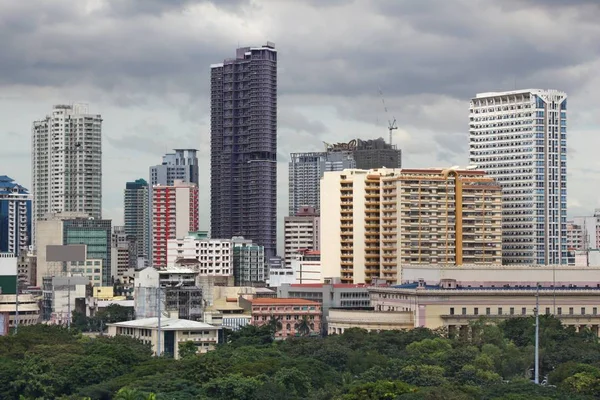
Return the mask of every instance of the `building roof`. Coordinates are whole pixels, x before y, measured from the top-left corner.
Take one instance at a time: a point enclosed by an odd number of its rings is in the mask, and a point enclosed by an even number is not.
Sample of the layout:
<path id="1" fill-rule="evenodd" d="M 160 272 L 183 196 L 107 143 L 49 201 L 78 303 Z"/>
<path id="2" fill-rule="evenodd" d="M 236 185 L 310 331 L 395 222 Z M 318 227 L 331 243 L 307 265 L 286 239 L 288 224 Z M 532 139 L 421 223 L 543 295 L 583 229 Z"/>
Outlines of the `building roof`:
<path id="1" fill-rule="evenodd" d="M 259 298 L 250 300 L 253 305 L 310 305 L 319 306 L 322 305 L 318 302 L 303 299 L 289 298 Z"/>
<path id="2" fill-rule="evenodd" d="M 182 319 L 166 318 L 161 318 L 161 330 L 215 330 L 220 328 L 212 325 L 200 322 Z M 110 326 L 133 328 L 158 329 L 158 317 L 153 317 L 151 318 L 147 318 L 115 323 L 106 325 Z"/>
<path id="3" fill-rule="evenodd" d="M 293 283 L 295 284 L 289 284 L 290 287 L 301 288 L 321 288 L 325 286 L 333 286 L 333 288 L 364 288 L 368 286 L 365 284 L 353 284 L 337 283 L 333 284 L 317 283 L 301 284 L 297 284 Z"/>
<path id="4" fill-rule="evenodd" d="M 13 193 L 24 194 L 28 194 L 28 190 L 22 186 L 18 184 L 11 178 L 5 175 L 0 175 L 0 194 L 8 194 Z"/>

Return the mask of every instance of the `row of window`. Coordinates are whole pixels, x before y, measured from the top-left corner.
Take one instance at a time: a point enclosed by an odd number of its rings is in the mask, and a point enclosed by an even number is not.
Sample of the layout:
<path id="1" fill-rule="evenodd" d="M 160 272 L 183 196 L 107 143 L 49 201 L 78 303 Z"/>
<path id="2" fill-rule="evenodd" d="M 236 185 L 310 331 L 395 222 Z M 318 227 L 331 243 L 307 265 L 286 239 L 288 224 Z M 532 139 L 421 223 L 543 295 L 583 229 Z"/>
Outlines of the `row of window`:
<path id="1" fill-rule="evenodd" d="M 509 307 L 508 314 L 504 313 L 503 307 L 497 307 L 497 315 L 517 315 L 515 311 L 515 307 Z M 473 314 L 467 314 L 467 307 L 462 307 L 461 311 L 461 315 L 480 315 L 478 306 L 473 308 Z M 520 315 L 527 315 L 528 308 L 522 306 L 520 310 Z M 556 307 L 556 315 L 563 315 L 563 307 Z M 575 315 L 575 311 L 574 307 L 568 307 L 568 315 Z M 580 311 L 580 315 L 586 315 L 586 307 L 581 307 L 579 311 Z M 455 312 L 455 308 L 451 307 L 449 310 L 449 315 L 457 315 Z M 597 307 L 592 307 L 592 315 L 598 315 L 598 311 Z M 485 315 L 491 315 L 491 307 L 487 307 L 485 310 Z M 546 316 L 551 314 L 551 308 L 546 306 L 545 311 Z M 534 313 L 535 309 L 531 309 L 531 312 Z"/>

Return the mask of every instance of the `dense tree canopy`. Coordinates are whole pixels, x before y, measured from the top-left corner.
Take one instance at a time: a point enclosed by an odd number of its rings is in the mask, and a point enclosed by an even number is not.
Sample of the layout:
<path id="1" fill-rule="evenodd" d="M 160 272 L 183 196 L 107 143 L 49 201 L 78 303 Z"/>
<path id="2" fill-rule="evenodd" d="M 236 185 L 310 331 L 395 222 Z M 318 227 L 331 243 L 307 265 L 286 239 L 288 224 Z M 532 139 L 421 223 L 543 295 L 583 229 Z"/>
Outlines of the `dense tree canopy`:
<path id="1" fill-rule="evenodd" d="M 181 361 L 152 357 L 150 348 L 136 340 L 125 337 L 107 337 L 89 338 L 75 330 L 43 325 L 20 328 L 18 335 L 0 337 L 0 398 L 9 400 L 74 399 L 152 399 L 161 400 L 206 399 L 247 400 L 306 399 L 319 400 L 422 399 L 437 400 L 501 399 L 506 400 L 591 399 L 600 396 L 600 343 L 590 331 L 575 332 L 550 316 L 541 319 L 541 375 L 546 384 L 538 386 L 531 383 L 533 363 L 533 320 L 529 318 L 513 318 L 496 325 L 483 320 L 472 323 L 467 336 L 450 337 L 443 331 L 420 329 L 374 333 L 352 328 L 342 335 L 324 338 L 300 337 L 280 342 L 273 341 L 273 330 L 278 328 L 276 322 L 260 328 L 250 326 L 228 335 L 228 343 L 207 354 L 194 355 L 191 343 L 180 343 Z"/>

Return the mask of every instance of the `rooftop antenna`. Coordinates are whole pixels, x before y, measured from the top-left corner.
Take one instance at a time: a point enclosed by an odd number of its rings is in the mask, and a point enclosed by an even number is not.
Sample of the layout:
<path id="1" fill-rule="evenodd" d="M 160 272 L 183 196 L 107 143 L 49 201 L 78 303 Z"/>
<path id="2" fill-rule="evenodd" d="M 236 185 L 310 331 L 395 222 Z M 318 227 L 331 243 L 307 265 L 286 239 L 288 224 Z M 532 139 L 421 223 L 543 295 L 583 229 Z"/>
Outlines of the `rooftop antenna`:
<path id="1" fill-rule="evenodd" d="M 392 138 L 393 130 L 394 130 L 398 129 L 397 122 L 395 116 L 391 121 L 388 116 L 388 125 L 389 137 L 389 141 L 390 147 L 392 144 Z M 381 88 L 380 86 L 379 91 L 379 92 L 386 116 L 390 115 L 389 114 Z"/>

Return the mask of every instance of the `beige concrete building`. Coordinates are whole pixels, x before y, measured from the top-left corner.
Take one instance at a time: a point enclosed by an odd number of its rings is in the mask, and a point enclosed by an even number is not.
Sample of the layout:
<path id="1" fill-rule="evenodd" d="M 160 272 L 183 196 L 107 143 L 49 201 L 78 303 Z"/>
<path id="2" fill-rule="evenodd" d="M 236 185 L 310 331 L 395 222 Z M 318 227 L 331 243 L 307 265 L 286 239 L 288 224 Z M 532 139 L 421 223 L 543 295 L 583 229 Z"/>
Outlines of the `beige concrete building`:
<path id="1" fill-rule="evenodd" d="M 365 329 L 369 332 L 374 331 L 393 330 L 414 329 L 413 313 L 409 312 L 379 312 L 367 310 L 335 309 L 330 309 L 327 318 L 327 330 L 328 334 L 343 334 L 346 329 L 355 328 Z"/>
<path id="2" fill-rule="evenodd" d="M 39 323 L 40 316 L 40 312 L 37 299 L 31 294 L 19 294 L 18 299 L 18 317 L 19 325 L 33 325 Z M 12 329 L 15 325 L 15 321 L 17 317 L 16 300 L 16 295 L 12 294 L 6 294 L 4 295 L 0 294 L 0 314 L 8 314 L 9 324 L 9 329 Z"/>
<path id="3" fill-rule="evenodd" d="M 425 327 L 433 329 L 445 326 L 451 332 L 460 332 L 468 329 L 469 323 L 482 317 L 496 321 L 512 317 L 533 315 L 536 304 L 536 294 L 535 283 L 526 286 L 466 287 L 454 280 L 448 279 L 435 284 L 428 284 L 423 281 L 392 287 L 370 287 L 371 304 L 377 312 L 401 312 L 411 314 L 415 327 Z M 592 287 L 552 287 L 545 285 L 539 291 L 540 314 L 555 315 L 567 326 L 574 326 L 578 329 L 589 327 L 597 334 L 599 333 L 600 317 L 598 313 L 600 288 L 596 286 Z"/>
<path id="4" fill-rule="evenodd" d="M 402 267 L 406 265 L 427 264 L 461 265 L 466 264 L 501 264 L 502 229 L 501 224 L 501 188 L 482 171 L 450 169 L 382 169 L 369 170 L 352 169 L 336 172 L 326 172 L 321 182 L 321 258 L 324 277 L 340 277 L 343 283 L 369 283 L 382 279 L 391 284 L 402 282 Z"/>
<path id="5" fill-rule="evenodd" d="M 220 328 L 205 323 L 188 320 L 167 318 L 161 318 L 161 329 L 160 354 L 171 354 L 175 359 L 179 359 L 179 345 L 187 341 L 191 341 L 197 346 L 197 353 L 205 353 L 214 349 L 218 341 L 218 333 Z M 139 339 L 146 343 L 150 344 L 155 355 L 159 351 L 158 344 L 159 333 L 158 330 L 158 318 L 154 317 L 110 324 L 107 324 L 109 336 L 123 335 Z"/>
<path id="6" fill-rule="evenodd" d="M 319 251 L 320 247 L 320 219 L 319 214 L 314 207 L 301 206 L 295 216 L 286 216 L 284 219 L 284 255 L 285 265 L 290 267 L 298 251 L 307 250 Z"/>
<path id="7" fill-rule="evenodd" d="M 63 221 L 66 220 L 80 218 L 88 218 L 88 214 L 77 212 L 63 212 L 61 213 L 50 213 L 45 215 L 43 219 L 36 222 L 36 251 L 37 259 L 36 282 L 37 286 L 42 286 L 43 277 L 58 276 L 63 274 L 63 263 L 59 262 L 46 262 L 46 247 L 50 245 L 63 245 L 63 239 L 64 229 Z"/>

